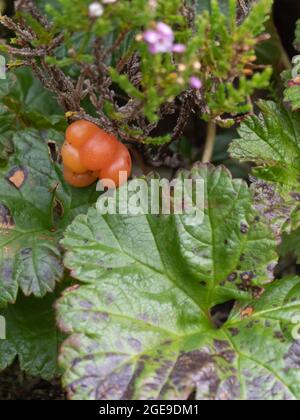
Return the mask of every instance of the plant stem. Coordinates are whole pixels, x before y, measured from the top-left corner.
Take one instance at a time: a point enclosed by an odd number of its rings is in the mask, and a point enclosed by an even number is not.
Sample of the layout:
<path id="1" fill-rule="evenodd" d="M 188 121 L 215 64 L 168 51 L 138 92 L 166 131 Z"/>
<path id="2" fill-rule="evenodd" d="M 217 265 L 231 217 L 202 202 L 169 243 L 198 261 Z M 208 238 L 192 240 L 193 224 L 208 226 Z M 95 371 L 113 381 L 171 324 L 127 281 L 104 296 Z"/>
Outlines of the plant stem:
<path id="1" fill-rule="evenodd" d="M 210 121 L 207 126 L 207 132 L 205 146 L 202 159 L 202 163 L 208 163 L 211 161 L 213 154 L 216 136 L 216 124 L 214 121 Z"/>

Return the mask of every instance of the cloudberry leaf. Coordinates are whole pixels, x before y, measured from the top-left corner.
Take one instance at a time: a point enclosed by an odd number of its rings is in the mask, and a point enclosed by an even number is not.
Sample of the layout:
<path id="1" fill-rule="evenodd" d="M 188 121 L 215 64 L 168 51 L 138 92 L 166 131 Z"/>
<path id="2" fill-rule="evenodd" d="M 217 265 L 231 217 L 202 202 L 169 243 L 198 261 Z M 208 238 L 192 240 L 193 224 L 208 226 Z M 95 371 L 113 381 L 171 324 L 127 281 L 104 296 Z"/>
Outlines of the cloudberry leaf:
<path id="1" fill-rule="evenodd" d="M 251 204 L 251 196 L 246 183 L 233 180 L 225 169 L 204 165 L 196 165 L 189 175 L 205 181 L 205 217 L 191 229 L 186 215 L 152 216 L 101 215 L 95 210 L 90 210 L 87 216 L 79 216 L 67 230 L 63 245 L 67 251 L 65 264 L 82 284 L 67 290 L 57 304 L 58 320 L 61 329 L 69 335 L 61 350 L 60 362 L 64 372 L 63 382 L 71 399 L 186 399 L 195 391 L 197 399 L 255 399 L 262 395 L 267 399 L 297 399 L 300 391 L 298 386 L 300 371 L 292 366 L 294 358 L 298 351 L 298 344 L 282 333 L 283 323 L 288 324 L 299 309 L 299 298 L 288 299 L 290 293 L 299 283 L 299 279 L 287 279 L 268 287 L 262 300 L 256 300 L 257 284 L 267 283 L 276 259 L 274 252 L 275 242 L 272 233 L 262 220 L 258 222 Z M 217 331 L 211 319 L 211 310 L 214 305 L 236 298 L 237 303 L 231 319 Z M 240 287 L 247 285 L 256 298 L 241 292 Z M 259 223 L 259 230 L 255 229 L 255 223 Z"/>

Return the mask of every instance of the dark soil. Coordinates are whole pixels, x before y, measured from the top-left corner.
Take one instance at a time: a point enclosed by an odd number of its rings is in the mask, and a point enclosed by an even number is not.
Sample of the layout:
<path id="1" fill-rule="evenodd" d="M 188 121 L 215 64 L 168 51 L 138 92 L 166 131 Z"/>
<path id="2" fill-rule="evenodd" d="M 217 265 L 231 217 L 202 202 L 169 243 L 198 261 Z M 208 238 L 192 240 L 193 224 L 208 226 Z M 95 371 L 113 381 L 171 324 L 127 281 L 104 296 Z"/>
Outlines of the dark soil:
<path id="1" fill-rule="evenodd" d="M 60 380 L 56 379 L 50 382 L 24 374 L 20 369 L 17 363 L 15 364 L 0 374 L 0 400 L 65 400 L 66 398 L 60 384 Z"/>

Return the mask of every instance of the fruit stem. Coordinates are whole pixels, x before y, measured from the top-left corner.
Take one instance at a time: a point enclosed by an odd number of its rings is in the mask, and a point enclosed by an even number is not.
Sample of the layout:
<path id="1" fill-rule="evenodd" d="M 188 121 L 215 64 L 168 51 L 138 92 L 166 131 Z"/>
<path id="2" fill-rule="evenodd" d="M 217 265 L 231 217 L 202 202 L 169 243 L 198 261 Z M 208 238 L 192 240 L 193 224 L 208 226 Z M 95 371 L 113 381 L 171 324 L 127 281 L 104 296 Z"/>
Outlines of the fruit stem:
<path id="1" fill-rule="evenodd" d="M 217 130 L 216 124 L 214 121 L 210 121 L 207 126 L 207 130 L 205 146 L 202 159 L 202 163 L 208 163 L 211 161 L 213 154 L 216 137 L 216 128 Z"/>

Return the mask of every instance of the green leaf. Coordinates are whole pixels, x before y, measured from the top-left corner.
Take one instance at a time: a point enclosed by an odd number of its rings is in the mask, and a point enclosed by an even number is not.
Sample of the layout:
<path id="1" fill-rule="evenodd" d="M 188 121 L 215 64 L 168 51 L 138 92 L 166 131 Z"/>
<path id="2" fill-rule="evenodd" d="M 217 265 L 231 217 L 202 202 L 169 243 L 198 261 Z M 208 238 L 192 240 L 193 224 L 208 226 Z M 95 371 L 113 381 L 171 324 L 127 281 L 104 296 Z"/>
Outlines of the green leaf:
<path id="1" fill-rule="evenodd" d="M 62 243 L 67 251 L 65 262 L 74 277 L 86 284 L 66 291 L 57 306 L 60 329 L 71 335 L 62 347 L 60 361 L 65 372 L 63 381 L 72 399 L 186 399 L 196 389 L 198 399 L 219 398 L 229 399 L 250 398 L 252 390 L 241 382 L 241 375 L 246 382 L 247 369 L 251 367 L 251 360 L 246 359 L 244 372 L 239 371 L 240 352 L 251 355 L 256 345 L 264 345 L 261 337 L 256 340 L 250 328 L 245 328 L 245 336 L 238 342 L 229 334 L 237 318 L 232 319 L 224 329 L 216 330 L 209 312 L 215 304 L 236 299 L 246 307 L 254 304 L 248 294 L 239 289 L 245 279 L 254 293 L 254 285 L 265 283 L 271 275 L 272 265 L 276 259 L 274 251 L 275 243 L 272 234 L 262 221 L 258 223 L 251 205 L 251 196 L 245 183 L 232 179 L 225 169 L 202 165 L 193 167 L 191 177 L 204 179 L 206 192 L 204 221 L 191 228 L 186 215 L 155 216 L 147 215 L 139 216 L 101 215 L 95 210 L 90 210 L 87 216 L 79 216 L 68 229 Z M 260 381 L 254 381 L 256 395 L 263 389 L 265 376 L 258 359 Z M 276 344 L 273 332 L 263 338 Z M 255 333 L 264 335 L 265 324 L 260 331 L 254 322 Z M 272 369 L 272 360 L 266 360 L 266 370 Z M 274 398 L 282 395 L 280 388 L 277 395 L 274 390 Z M 266 393 L 266 398 L 272 398 L 271 393 Z"/>
<path id="2" fill-rule="evenodd" d="M 260 300 L 237 305 L 231 319 L 219 331 L 209 326 L 200 313 L 188 302 L 179 306 L 173 295 L 164 296 L 164 303 L 155 305 L 151 290 L 146 301 L 138 299 L 127 288 L 113 289 L 98 285 L 84 286 L 76 290 L 67 291 L 58 305 L 60 326 L 72 336 L 63 344 L 60 359 L 62 366 L 66 370 L 63 381 L 71 399 L 186 399 L 195 391 L 196 399 L 237 400 L 276 400 L 291 399 L 298 400 L 300 395 L 299 343 L 286 333 L 285 327 L 296 328 L 291 321 L 300 313 L 299 288 L 296 299 L 289 299 L 289 295 L 300 283 L 299 278 L 290 278 L 272 284 Z M 140 289 L 146 296 L 147 290 L 141 285 Z"/>
<path id="3" fill-rule="evenodd" d="M 63 129 L 67 126 L 63 111 L 56 101 L 53 94 L 43 88 L 40 82 L 35 78 L 30 70 L 25 68 L 21 68 L 8 73 L 6 80 L 0 80 L 0 86 L 1 108 L 8 111 L 9 120 L 13 121 L 10 125 L 10 130 L 22 129 L 26 127 L 35 128 L 50 128 Z"/>
<path id="4" fill-rule="evenodd" d="M 196 0 L 196 4 L 197 12 L 200 13 L 206 10 L 211 10 L 211 1 L 209 0 Z M 228 6 L 229 0 L 218 0 L 218 2 L 223 13 L 228 13 Z"/>
<path id="5" fill-rule="evenodd" d="M 6 303 L 15 301 L 19 286 L 26 295 L 34 295 L 40 297 L 54 290 L 56 283 L 62 279 L 64 272 L 61 260 L 61 253 L 59 249 L 56 236 L 47 231 L 28 231 L 13 227 L 4 228 L 0 227 L 0 306 Z"/>
<path id="6" fill-rule="evenodd" d="M 16 76 L 12 74 L 9 74 L 5 79 L 1 79 L 0 82 L 0 95 L 1 99 L 9 94 L 14 85 L 17 81 Z"/>
<path id="7" fill-rule="evenodd" d="M 261 112 L 259 116 L 251 116 L 246 119 L 238 130 L 240 138 L 232 142 L 229 150 L 233 157 L 242 161 L 248 161 L 255 162 L 257 166 L 255 174 L 264 179 L 292 186 L 298 186 L 298 178 L 300 171 L 300 119 L 298 115 L 292 113 L 286 109 L 270 101 L 260 101 L 259 105 Z"/>
<path id="8" fill-rule="evenodd" d="M 196 164 L 190 173 L 183 173 L 178 176 L 203 180 L 205 187 L 205 210 L 203 222 L 190 225 L 190 215 L 173 215 L 157 217 L 150 215 L 142 215 L 137 218 L 130 216 L 112 215 L 102 216 L 92 208 L 86 216 L 80 216 L 75 223 L 68 227 L 66 237 L 63 242 L 63 246 L 70 250 L 65 259 L 65 264 L 72 269 L 75 275 L 80 275 L 80 280 L 88 282 L 96 280 L 100 273 L 110 277 L 115 274 L 107 273 L 107 268 L 116 268 L 131 272 L 133 268 L 151 270 L 165 276 L 166 267 L 171 277 L 170 281 L 189 289 L 189 295 L 193 296 L 201 288 L 201 305 L 207 310 L 217 303 L 224 302 L 224 297 L 236 297 L 237 288 L 227 279 L 234 272 L 237 278 L 235 283 L 239 285 L 244 272 L 252 272 L 253 282 L 260 285 L 270 281 L 270 274 L 266 267 L 277 259 L 273 249 L 275 243 L 272 233 L 264 223 L 256 218 L 256 211 L 252 208 L 251 195 L 245 182 L 241 180 L 233 180 L 229 172 L 223 167 L 215 168 L 209 165 Z M 82 263 L 87 260 L 91 262 L 91 267 Z M 190 284 L 186 284 L 185 278 L 193 279 Z M 144 233 L 140 239 L 137 231 Z M 103 268 L 98 262 L 103 259 Z M 94 271 L 94 263 L 99 271 Z M 223 220 L 228 220 L 225 227 Z M 93 252 L 96 246 L 98 252 Z M 132 229 L 133 223 L 137 228 Z M 87 232 L 91 233 L 86 237 Z"/>
<path id="9" fill-rule="evenodd" d="M 284 257 L 289 256 L 293 256 L 295 259 L 297 264 L 299 265 L 300 263 L 300 231 L 299 229 L 292 232 L 292 233 L 288 235 L 288 234 L 283 235 L 282 240 L 282 242 L 280 246 L 280 255 Z"/>
<path id="10" fill-rule="evenodd" d="M 32 375 L 38 375 L 45 379 L 50 379 L 58 373 L 57 360 L 57 350 L 62 338 L 56 329 L 53 307 L 55 296 L 50 295 L 43 299 L 29 298 L 19 297 L 17 303 L 9 306 L 4 310 L 0 311 L 0 315 L 5 317 L 6 321 L 6 340 L 0 340 L 0 371 L 6 368 L 18 356 L 21 367 L 21 369 Z"/>
<path id="11" fill-rule="evenodd" d="M 295 32 L 296 37 L 294 45 L 297 50 L 300 51 L 300 20 L 298 20 L 296 28 L 296 34 Z"/>
<path id="12" fill-rule="evenodd" d="M 37 130 L 25 130 L 13 134 L 11 142 L 15 153 L 8 158 L 7 162 L 0 170 L 0 308 L 16 301 L 13 306 L 8 306 L 2 313 L 7 317 L 8 329 L 8 340 L 0 342 L 0 370 L 9 365 L 18 353 L 22 368 L 29 373 L 47 378 L 53 376 L 56 366 L 57 339 L 51 306 L 54 298 L 52 293 L 41 300 L 16 298 L 20 289 L 27 295 L 42 297 L 47 293 L 53 291 L 57 282 L 64 278 L 64 269 L 61 258 L 61 249 L 58 243 L 66 226 L 80 213 L 85 212 L 98 196 L 95 186 L 80 191 L 72 188 L 63 181 L 61 168 L 57 161 L 59 160 L 59 147 L 64 137 L 56 131 L 43 131 L 43 136 Z"/>
<path id="13" fill-rule="evenodd" d="M 295 55 L 292 60 L 292 70 L 287 70 L 282 73 L 282 78 L 285 85 L 284 98 L 285 102 L 287 102 L 290 106 L 293 111 L 300 109 L 300 55 Z"/>
<path id="14" fill-rule="evenodd" d="M 80 192 L 67 186 L 63 180 L 60 166 L 53 160 L 49 148 L 49 142 L 55 145 L 56 139 L 61 137 L 55 132 L 48 132 L 44 138 L 35 130 L 21 131 L 14 135 L 12 141 L 15 152 L 9 159 L 7 165 L 0 169 L 0 231 L 1 235 L 0 244 L 0 306 L 6 303 L 15 301 L 19 286 L 26 295 L 44 296 L 48 292 L 53 291 L 56 283 L 63 278 L 64 271 L 61 259 L 61 252 L 58 243 L 64 229 L 78 213 L 84 212 L 87 207 L 96 200 L 96 190 L 95 186 Z"/>
<path id="15" fill-rule="evenodd" d="M 251 303 L 246 306 L 238 304 L 230 319 L 225 326 L 224 332 L 233 350 L 234 356 L 233 367 L 236 371 L 236 381 L 240 386 L 240 394 L 237 398 L 252 400 L 300 400 L 300 374 L 299 359 L 300 341 L 292 338 L 299 326 L 299 321 L 300 297 L 299 290 L 300 278 L 287 278 L 275 282 L 268 287 L 264 295 L 257 301 Z M 247 316 L 250 312 L 253 315 Z"/>
<path id="16" fill-rule="evenodd" d="M 295 111 L 299 109 L 300 109 L 300 84 L 299 86 L 296 82 L 294 85 L 292 80 L 290 86 L 289 86 L 285 89 L 284 96 L 285 101 L 291 104 L 292 110 Z"/>
<path id="17" fill-rule="evenodd" d="M 261 112 L 258 116 L 254 115 L 247 118 L 241 125 L 238 131 L 240 138 L 231 143 L 229 150 L 232 157 L 246 162 L 254 162 L 257 166 L 252 170 L 255 176 L 267 182 L 258 181 L 254 183 L 254 193 L 256 197 L 256 204 L 259 209 L 272 223 L 280 235 L 281 229 L 289 231 L 298 227 L 300 222 L 299 217 L 299 203 L 300 199 L 299 190 L 300 160 L 300 116 L 271 101 L 260 101 L 259 105 Z"/>

